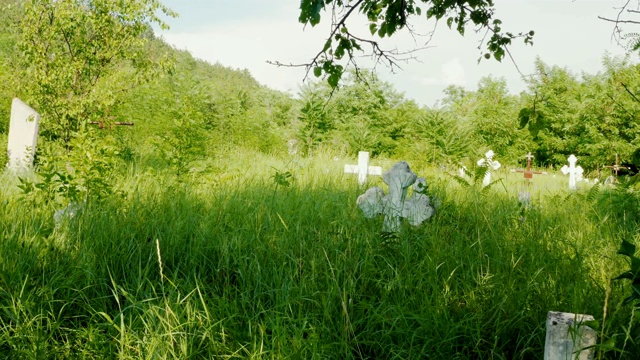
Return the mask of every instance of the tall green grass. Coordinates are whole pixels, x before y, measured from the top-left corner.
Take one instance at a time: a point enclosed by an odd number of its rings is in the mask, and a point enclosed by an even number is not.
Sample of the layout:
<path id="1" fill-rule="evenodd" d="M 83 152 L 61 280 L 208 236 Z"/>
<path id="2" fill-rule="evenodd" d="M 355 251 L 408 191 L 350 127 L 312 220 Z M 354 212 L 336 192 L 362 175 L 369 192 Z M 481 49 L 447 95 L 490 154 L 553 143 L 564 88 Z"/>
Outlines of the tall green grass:
<path id="1" fill-rule="evenodd" d="M 356 161 L 322 154 L 312 159 L 284 159 L 238 152 L 234 157 L 211 160 L 209 172 L 178 179 L 152 168 L 132 167 L 117 185 L 117 194 L 102 203 L 90 204 L 82 215 L 56 226 L 52 220 L 53 208 L 35 208 L 14 189 L 0 193 L 0 358 L 104 358 L 145 359 L 167 358 L 434 359 L 540 359 L 543 353 L 546 315 L 549 310 L 591 314 L 602 321 L 604 304 L 608 305 L 603 334 L 625 351 L 600 354 L 606 358 L 636 359 L 638 355 L 637 321 L 631 319 L 632 308 L 619 305 L 629 291 L 628 284 L 609 281 L 626 267 L 616 251 L 622 239 L 635 239 L 638 223 L 636 196 L 605 189 L 565 191 L 564 179 L 547 177 L 533 180 L 531 207 L 521 206 L 516 196 L 522 186 L 520 174 L 499 173 L 493 176 L 504 179 L 487 192 L 458 185 L 439 170 L 417 164 L 415 168 L 427 176 L 430 191 L 442 200 L 435 217 L 416 229 L 406 225 L 396 237 L 381 234 L 382 219 L 365 220 L 354 201 L 367 187 L 358 187 L 355 176 L 342 174 L 342 165 Z M 275 174 L 290 172 L 290 186 L 275 183 Z M 381 179 L 371 177 L 369 185 L 381 185 Z M 15 182 L 6 174 L 2 179 L 7 184 Z"/>

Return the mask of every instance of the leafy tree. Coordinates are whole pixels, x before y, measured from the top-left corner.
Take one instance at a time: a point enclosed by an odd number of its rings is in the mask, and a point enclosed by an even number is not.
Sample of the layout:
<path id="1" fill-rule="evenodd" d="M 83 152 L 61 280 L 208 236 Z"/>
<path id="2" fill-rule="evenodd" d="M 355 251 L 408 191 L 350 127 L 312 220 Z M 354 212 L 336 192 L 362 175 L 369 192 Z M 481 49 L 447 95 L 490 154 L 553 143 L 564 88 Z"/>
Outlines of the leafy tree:
<path id="1" fill-rule="evenodd" d="M 326 101 L 314 94 L 305 96 L 304 104 L 300 110 L 300 114 L 299 119 L 301 124 L 298 136 L 302 141 L 304 153 L 311 154 L 316 147 L 322 142 L 327 139 L 330 132 L 336 128 L 332 118 L 328 114 L 325 108 Z"/>
<path id="2" fill-rule="evenodd" d="M 488 59 L 492 57 L 499 61 L 503 59 L 507 52 L 507 48 L 515 38 L 523 38 L 525 43 L 531 43 L 534 31 L 516 34 L 503 31 L 501 20 L 494 18 L 495 9 L 493 0 L 361 0 L 354 1 L 333 0 L 301 0 L 299 21 L 304 24 L 314 26 L 320 23 L 323 11 L 330 9 L 332 22 L 330 33 L 320 51 L 306 64 L 302 64 L 317 77 L 325 73 L 329 85 L 334 88 L 338 85 L 347 64 L 351 64 L 358 68 L 355 58 L 356 51 L 363 51 L 363 46 L 371 47 L 370 54 L 376 59 L 386 64 L 392 68 L 397 67 L 397 63 L 403 56 L 397 52 L 382 49 L 375 37 L 392 37 L 398 30 L 407 29 L 411 32 L 413 20 L 422 16 L 427 19 L 446 20 L 448 28 L 453 28 L 463 36 L 469 27 L 479 30 L 485 30 L 484 45 L 484 57 Z M 357 34 L 350 25 L 355 13 L 367 18 L 371 36 Z"/>
<path id="3" fill-rule="evenodd" d="M 493 149 L 496 153 L 513 160 L 521 157 L 529 151 L 533 145 L 530 141 L 530 135 L 525 131 L 519 131 L 517 124 L 514 120 L 518 111 L 519 103 L 517 97 L 509 95 L 505 79 L 494 79 L 490 77 L 485 77 L 480 80 L 477 91 L 469 96 L 473 109 L 468 120 L 473 127 L 474 131 L 486 147 Z"/>
<path id="4" fill-rule="evenodd" d="M 536 72 L 529 81 L 529 93 L 524 96 L 524 100 L 527 105 L 521 109 L 518 115 L 520 127 L 527 127 L 537 144 L 536 160 L 554 165 L 565 163 L 568 155 L 572 153 L 580 155 L 579 150 L 576 143 L 572 143 L 570 139 L 583 133 L 583 129 L 579 124 L 578 120 L 580 103 L 578 95 L 583 93 L 582 85 L 576 77 L 567 70 L 556 66 L 550 67 L 538 59 L 536 63 Z"/>
<path id="5" fill-rule="evenodd" d="M 157 0 L 136 0 L 126 1 L 104 0 L 24 0 L 24 13 L 18 26 L 17 55 L 16 65 L 21 70 L 17 82 L 21 91 L 19 95 L 42 114 L 41 136 L 46 144 L 37 156 L 40 164 L 38 184 L 34 188 L 55 188 L 53 200 L 75 202 L 102 198 L 111 191 L 111 183 L 105 180 L 115 165 L 115 156 L 118 151 L 113 147 L 113 138 L 88 127 L 91 122 L 109 123 L 109 110 L 122 95 L 135 86 L 145 83 L 169 69 L 171 63 L 161 54 L 155 54 L 148 44 L 152 37 L 150 23 L 158 23 L 162 28 L 166 26 L 156 12 L 174 15 Z"/>
<path id="6" fill-rule="evenodd" d="M 477 91 L 467 91 L 459 87 L 452 86 L 445 89 L 446 96 L 442 102 L 442 110 L 448 113 L 451 118 L 456 119 L 459 127 L 468 131 L 467 139 L 472 149 L 491 149 L 502 157 L 514 161 L 533 149 L 530 135 L 525 131 L 520 130 L 514 121 L 520 106 L 518 97 L 509 94 L 504 79 L 495 79 L 491 77 L 484 77 L 479 81 Z"/>
<path id="7" fill-rule="evenodd" d="M 17 35 L 17 27 L 21 14 L 21 0 L 0 0 L 0 82 L 6 86 L 0 87 L 0 99 L 3 99 L 0 103 L 0 134 L 7 132 L 10 115 L 10 108 L 11 100 L 15 95 L 15 87 L 11 85 L 15 83 L 14 75 L 15 69 L 12 62 Z"/>
<path id="8" fill-rule="evenodd" d="M 268 152 L 275 150 L 284 151 L 286 142 L 282 138 L 295 136 L 292 123 L 297 119 L 297 101 L 285 94 L 262 86 L 245 70 L 240 71 L 194 58 L 189 52 L 171 48 L 159 39 L 153 39 L 148 46 L 159 48 L 156 52 L 168 52 L 175 61 L 171 73 L 152 82 L 134 89 L 115 104 L 112 113 L 118 121 L 133 121 L 136 125 L 122 137 L 123 146 L 135 153 L 136 157 L 148 165 L 159 166 L 169 165 L 179 175 L 196 168 L 205 172 L 208 160 L 219 156 L 221 149 L 240 146 L 253 150 Z"/>
<path id="9" fill-rule="evenodd" d="M 125 1 L 103 0 L 26 0 L 24 8 L 24 15 L 20 24 L 20 35 L 18 46 L 20 53 L 19 64 L 23 73 L 19 83 L 27 99 L 43 116 L 42 136 L 68 143 L 74 132 L 79 131 L 88 121 L 106 121 L 108 109 L 113 106 L 119 94 L 148 81 L 171 65 L 160 53 L 155 59 L 146 47 L 151 34 L 150 23 L 156 23 L 163 27 L 167 27 L 156 12 L 172 15 L 174 14 L 157 0 L 137 0 Z"/>
<path id="10" fill-rule="evenodd" d="M 582 134 L 576 139 L 589 155 L 592 168 L 600 168 L 604 165 L 612 165 L 615 158 L 615 153 L 619 155 L 620 161 L 628 163 L 633 162 L 640 165 L 640 159 L 635 159 L 634 154 L 640 152 L 640 129 L 638 125 L 640 110 L 640 101 L 635 94 L 640 92 L 640 77 L 638 73 L 640 69 L 639 64 L 630 64 L 628 60 L 605 57 L 603 61 L 604 71 L 599 74 L 591 76 L 584 76 L 584 94 L 581 94 L 581 102 L 580 123 L 582 127 Z"/>
<path id="11" fill-rule="evenodd" d="M 450 163 L 456 164 L 461 162 L 472 152 L 481 145 L 474 133 L 470 123 L 458 120 L 453 112 L 440 109 L 419 109 L 405 131 L 406 137 L 402 145 L 403 153 L 406 157 L 423 161 L 427 159 L 434 165 L 446 165 Z"/>
<path id="12" fill-rule="evenodd" d="M 337 90 L 331 88 L 328 84 L 320 82 L 309 85 L 301 94 L 303 104 L 310 105 L 303 107 L 302 132 L 306 134 L 313 129 L 315 142 L 321 141 L 325 143 L 332 141 L 333 145 L 348 149 L 352 154 L 366 149 L 374 154 L 382 154 L 393 155 L 398 145 L 405 135 L 406 126 L 412 115 L 418 108 L 414 103 L 406 100 L 403 95 L 395 91 L 390 84 L 382 81 L 373 73 L 363 70 L 358 77 L 354 71 L 345 78 L 344 86 Z M 302 141 L 306 141 L 303 136 Z"/>
<path id="13" fill-rule="evenodd" d="M 536 74 L 530 81 L 528 93 L 523 96 L 526 104 L 519 112 L 520 125 L 528 128 L 538 146 L 537 158 L 552 165 L 563 165 L 570 153 L 580 157 L 582 166 L 592 171 L 602 169 L 602 165 L 612 165 L 617 152 L 622 162 L 631 162 L 634 154 L 640 147 L 640 141 L 637 115 L 640 108 L 640 102 L 635 94 L 640 90 L 640 78 L 638 74 L 638 65 L 631 65 L 628 61 L 606 57 L 603 59 L 604 72 L 594 75 L 584 75 L 579 79 L 568 71 L 557 67 L 550 67 L 538 60 Z"/>
<path id="14" fill-rule="evenodd" d="M 394 153 L 399 140 L 403 137 L 407 119 L 398 112 L 400 106 L 407 102 L 401 94 L 394 90 L 391 84 L 382 81 L 372 72 L 362 71 L 359 76 L 354 72 L 350 73 L 342 89 L 333 95 L 332 106 L 336 115 L 336 123 L 343 139 L 347 142 L 352 153 L 356 153 L 364 149 L 369 149 L 374 155 L 383 153 L 390 155 Z"/>

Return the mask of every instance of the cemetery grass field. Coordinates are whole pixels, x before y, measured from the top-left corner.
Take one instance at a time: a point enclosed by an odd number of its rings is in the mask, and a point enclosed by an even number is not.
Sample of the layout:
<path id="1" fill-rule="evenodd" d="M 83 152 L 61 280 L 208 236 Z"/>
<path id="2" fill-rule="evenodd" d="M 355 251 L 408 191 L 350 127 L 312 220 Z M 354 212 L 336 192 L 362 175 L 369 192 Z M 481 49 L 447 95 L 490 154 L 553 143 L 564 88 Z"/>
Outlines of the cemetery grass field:
<path id="1" fill-rule="evenodd" d="M 56 226 L 53 220 L 54 207 L 40 206 L 38 200 L 21 194 L 13 177 L 3 174 L 0 204 L 0 359 L 97 359 L 220 358 L 295 359 L 542 359 L 547 311 L 591 314 L 598 320 L 601 350 L 595 359 L 637 359 L 640 352 L 638 320 L 631 304 L 621 304 L 632 293 L 628 280 L 610 280 L 629 268 L 624 256 L 616 254 L 622 240 L 637 242 L 639 196 L 633 187 L 608 188 L 583 184 L 574 192 L 568 191 L 566 176 L 536 176 L 531 187 L 531 207 L 518 203 L 518 193 L 523 186 L 522 175 L 498 170 L 493 179 L 501 179 L 487 190 L 470 180 L 466 187 L 441 170 L 411 161 L 412 171 L 427 178 L 428 193 L 439 197 L 440 205 L 435 216 L 416 229 L 404 222 L 402 232 L 393 236 L 381 234 L 382 219 L 365 219 L 354 200 L 370 186 L 386 187 L 379 177 L 369 177 L 367 185 L 359 187 L 354 175 L 343 175 L 343 166 L 356 160 L 321 153 L 311 158 L 280 158 L 238 151 L 216 159 L 215 171 L 179 178 L 152 167 L 133 165 L 121 170 L 114 195 Z M 387 170 L 395 161 L 374 159 Z"/>

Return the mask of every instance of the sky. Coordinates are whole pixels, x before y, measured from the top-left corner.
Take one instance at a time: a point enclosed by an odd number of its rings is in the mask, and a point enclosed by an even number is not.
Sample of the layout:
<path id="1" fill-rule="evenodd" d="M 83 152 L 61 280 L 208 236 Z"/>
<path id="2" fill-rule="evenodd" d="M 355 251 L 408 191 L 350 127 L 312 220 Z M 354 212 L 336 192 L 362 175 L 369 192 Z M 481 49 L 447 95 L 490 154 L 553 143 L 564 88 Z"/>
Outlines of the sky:
<path id="1" fill-rule="evenodd" d="M 496 18 L 503 20 L 503 30 L 516 33 L 535 30 L 533 47 L 518 40 L 510 47 L 515 63 L 508 59 L 498 62 L 492 59 L 477 62 L 482 53 L 477 48 L 483 34 L 468 30 L 464 37 L 449 29 L 444 22 L 438 24 L 423 17 L 414 19 L 414 31 L 420 35 L 415 38 L 404 31 L 380 42 L 384 48 L 402 51 L 424 48 L 412 54 L 414 59 L 399 65 L 403 68 L 392 71 L 379 63 L 375 68 L 379 77 L 393 85 L 395 89 L 421 105 L 433 106 L 444 97 L 443 90 L 450 85 L 457 85 L 471 91 L 476 90 L 480 79 L 487 76 L 505 79 L 510 92 L 516 94 L 527 89 L 523 77 L 533 73 L 535 60 L 539 57 L 546 64 L 560 66 L 579 76 L 583 73 L 594 74 L 602 70 L 602 60 L 605 55 L 624 56 L 625 50 L 612 39 L 613 24 L 599 19 L 598 16 L 615 18 L 619 6 L 627 0 L 496 0 Z M 294 64 L 307 63 L 322 47 L 329 33 L 330 15 L 325 13 L 320 24 L 315 27 L 305 26 L 298 22 L 300 0 L 163 0 L 164 4 L 179 14 L 179 18 L 166 18 L 171 30 L 156 33 L 177 48 L 190 51 L 196 58 L 238 69 L 248 69 L 261 84 L 296 96 L 305 77 L 304 68 L 279 67 L 268 64 L 267 60 Z M 350 31 L 366 36 L 370 34 L 366 23 L 360 15 L 349 27 Z M 361 67 L 373 68 L 376 64 L 368 58 L 357 59 Z M 315 79 L 311 73 L 307 81 Z"/>

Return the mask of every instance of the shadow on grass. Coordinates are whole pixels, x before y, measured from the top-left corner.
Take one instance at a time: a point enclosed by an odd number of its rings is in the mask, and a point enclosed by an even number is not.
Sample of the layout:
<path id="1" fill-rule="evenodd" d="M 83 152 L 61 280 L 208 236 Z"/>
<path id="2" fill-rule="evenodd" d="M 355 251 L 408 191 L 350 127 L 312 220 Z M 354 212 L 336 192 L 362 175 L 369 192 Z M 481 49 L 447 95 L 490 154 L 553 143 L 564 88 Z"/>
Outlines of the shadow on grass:
<path id="1" fill-rule="evenodd" d="M 0 356 L 25 357 L 46 353 L 58 357 L 211 357 L 328 358 L 539 359 L 543 351 L 546 313 L 552 310 L 601 315 L 608 281 L 621 265 L 613 255 L 619 241 L 616 224 L 598 222 L 579 197 L 552 197 L 524 209 L 516 200 L 497 191 L 485 196 L 457 191 L 439 183 L 432 188 L 443 200 L 436 216 L 419 228 L 407 227 L 395 237 L 380 234 L 382 219 L 364 220 L 354 200 L 363 191 L 354 186 L 339 187 L 329 182 L 305 186 L 279 187 L 247 182 L 234 189 L 206 189 L 196 192 L 187 184 L 166 188 L 146 184 L 106 203 L 89 208 L 81 218 L 54 229 L 46 212 L 29 213 L 17 208 L 0 218 L 4 240 L 0 246 L 0 325 Z M 622 298 L 624 289 L 616 287 L 609 300 L 613 305 Z"/>

